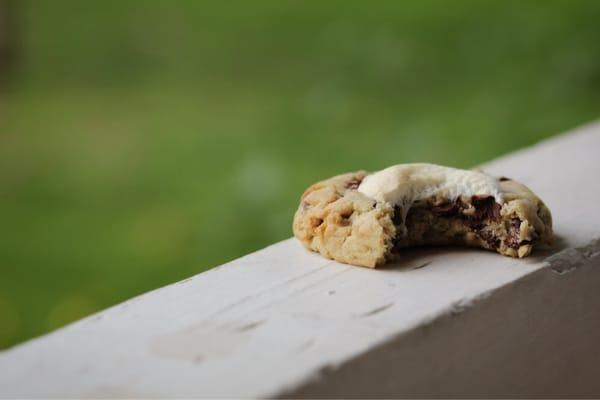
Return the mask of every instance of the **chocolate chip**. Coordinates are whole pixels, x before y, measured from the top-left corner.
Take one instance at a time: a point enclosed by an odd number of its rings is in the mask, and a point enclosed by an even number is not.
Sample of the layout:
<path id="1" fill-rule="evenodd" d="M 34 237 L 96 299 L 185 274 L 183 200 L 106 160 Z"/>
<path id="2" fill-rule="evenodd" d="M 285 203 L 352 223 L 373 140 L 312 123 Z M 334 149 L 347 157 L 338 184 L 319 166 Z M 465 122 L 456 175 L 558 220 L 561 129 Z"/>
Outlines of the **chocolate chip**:
<path id="1" fill-rule="evenodd" d="M 346 183 L 345 187 L 346 189 L 355 190 L 358 188 L 361 183 L 363 179 L 364 178 L 357 178 L 355 177 Z"/>
<path id="2" fill-rule="evenodd" d="M 402 209 L 401 207 L 396 205 L 395 207 L 394 205 L 394 214 L 392 220 L 395 225 L 400 225 L 403 223 L 402 214 Z"/>
<path id="3" fill-rule="evenodd" d="M 477 219 L 469 217 L 463 221 L 465 225 L 473 230 L 477 231 L 483 228 L 484 226 L 482 220 Z"/>
<path id="4" fill-rule="evenodd" d="M 478 234 L 482 239 L 486 241 L 491 248 L 495 250 L 496 249 L 500 246 L 500 239 L 499 239 L 491 232 L 482 230 L 478 232 Z"/>
<path id="5" fill-rule="evenodd" d="M 392 239 L 392 247 L 391 251 L 393 254 L 397 254 L 400 253 L 401 249 L 400 243 L 400 239 L 397 235 L 396 237 Z"/>
<path id="6" fill-rule="evenodd" d="M 476 195 L 471 197 L 471 202 L 474 209 L 473 213 L 468 215 L 464 215 L 464 224 L 468 227 L 475 231 L 479 231 L 485 226 L 484 221 L 487 220 L 496 220 L 500 219 L 500 211 L 502 206 L 496 202 L 493 196 L 482 196 Z"/>
<path id="7" fill-rule="evenodd" d="M 311 220 L 311 224 L 313 228 L 319 227 L 323 223 L 323 219 L 317 218 L 312 218 Z"/>
<path id="8" fill-rule="evenodd" d="M 494 196 L 482 196 L 476 195 L 471 198 L 472 203 L 475 208 L 475 215 L 472 217 L 477 220 L 483 220 L 488 219 L 497 220 L 501 217 L 500 212 L 502 206 L 496 202 Z"/>
<path id="9" fill-rule="evenodd" d="M 503 177 L 499 177 L 498 179 L 500 182 L 509 181 L 512 179 L 506 177 L 502 176 Z"/>
<path id="10" fill-rule="evenodd" d="M 518 249 L 520 245 L 520 230 L 521 220 L 518 218 L 511 219 L 507 237 L 505 240 L 505 245 L 511 248 Z"/>
<path id="11" fill-rule="evenodd" d="M 460 208 L 458 203 L 456 200 L 451 202 L 437 206 L 433 207 L 432 209 L 432 213 L 437 216 L 453 216 L 457 214 Z"/>
<path id="12" fill-rule="evenodd" d="M 353 212 L 353 211 L 349 210 L 351 211 L 346 211 L 340 214 L 341 218 L 344 219 L 348 219 L 352 216 Z"/>

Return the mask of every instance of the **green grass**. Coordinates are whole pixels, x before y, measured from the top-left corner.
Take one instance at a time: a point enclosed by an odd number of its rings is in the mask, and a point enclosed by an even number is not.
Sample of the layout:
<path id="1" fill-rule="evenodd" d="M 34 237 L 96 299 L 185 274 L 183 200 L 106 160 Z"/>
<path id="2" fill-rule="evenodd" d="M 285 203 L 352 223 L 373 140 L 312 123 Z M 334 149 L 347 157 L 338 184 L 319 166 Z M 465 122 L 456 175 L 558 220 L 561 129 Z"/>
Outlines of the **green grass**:
<path id="1" fill-rule="evenodd" d="M 329 2 L 275 2 L 115 1 L 93 2 L 40 0 L 19 3 L 20 54 L 15 72 L 6 78 L 0 101 L 0 347 L 7 347 L 135 295 L 207 269 L 289 236 L 291 220 L 300 193 L 312 181 L 349 170 L 374 169 L 400 162 L 423 161 L 468 167 L 598 117 L 600 106 L 600 3 L 591 1 L 504 2 L 502 6 L 483 1 Z"/>

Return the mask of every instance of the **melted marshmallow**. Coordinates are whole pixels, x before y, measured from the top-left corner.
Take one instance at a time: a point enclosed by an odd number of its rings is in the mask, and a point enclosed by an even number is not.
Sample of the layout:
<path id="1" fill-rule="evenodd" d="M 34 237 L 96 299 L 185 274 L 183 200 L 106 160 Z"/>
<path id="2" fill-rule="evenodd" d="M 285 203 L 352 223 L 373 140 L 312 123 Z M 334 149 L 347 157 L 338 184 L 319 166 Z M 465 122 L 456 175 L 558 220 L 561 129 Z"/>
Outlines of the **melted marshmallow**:
<path id="1" fill-rule="evenodd" d="M 474 195 L 489 195 L 494 196 L 497 202 L 502 202 L 497 179 L 481 172 L 451 168 L 432 164 L 419 163 L 417 164 L 403 164 L 395 165 L 369 175 L 364 179 L 358 188 L 358 191 L 371 198 L 394 205 L 409 206 L 416 201 L 435 196 L 441 196 L 453 200 L 461 196 L 470 197 Z"/>

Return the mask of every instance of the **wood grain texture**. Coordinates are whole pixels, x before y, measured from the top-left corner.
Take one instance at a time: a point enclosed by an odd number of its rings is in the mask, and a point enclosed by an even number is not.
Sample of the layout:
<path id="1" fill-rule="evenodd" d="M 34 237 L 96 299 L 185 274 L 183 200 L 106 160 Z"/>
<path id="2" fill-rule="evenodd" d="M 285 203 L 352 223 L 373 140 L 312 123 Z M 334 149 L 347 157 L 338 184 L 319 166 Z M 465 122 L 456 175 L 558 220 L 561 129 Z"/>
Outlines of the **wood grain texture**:
<path id="1" fill-rule="evenodd" d="M 533 358 L 506 359 L 495 375 L 488 373 L 501 356 L 527 347 L 516 339 L 528 335 L 556 344 L 556 320 L 545 318 L 543 311 L 526 326 L 516 327 L 545 305 L 540 298 L 569 297 L 567 290 L 583 290 L 573 301 L 555 302 L 553 308 L 566 303 L 561 319 L 573 316 L 571 333 L 585 326 L 594 335 L 598 325 L 590 322 L 590 310 L 597 309 L 600 300 L 584 282 L 597 280 L 598 260 L 594 249 L 578 251 L 571 248 L 587 246 L 600 235 L 600 214 L 595 206 L 600 195 L 599 170 L 600 125 L 591 125 L 484 165 L 485 171 L 513 178 L 530 186 L 552 209 L 558 241 L 556 248 L 522 260 L 508 258 L 480 250 L 449 248 L 414 249 L 408 252 L 402 260 L 379 271 L 343 265 L 305 251 L 294 239 L 289 239 L 186 280 L 142 295 L 49 334 L 0 353 L 0 397 L 214 397 L 341 396 L 464 395 L 494 395 L 505 382 L 518 383 L 510 366 L 529 365 L 535 359 L 540 368 L 557 365 L 557 355 L 544 357 L 545 344 Z M 544 382 L 542 369 L 530 385 L 503 392 L 513 395 L 547 392 L 533 390 Z M 585 352 L 585 339 L 580 347 L 566 346 L 554 351 L 564 352 L 575 365 Z M 559 273 L 557 265 L 574 265 L 573 275 Z M 479 382 L 477 391 L 467 391 L 466 379 Z M 455 372 L 462 361 L 470 373 L 461 375 Z M 514 339 L 495 345 L 493 339 L 505 336 Z M 546 258 L 563 250 L 560 256 L 554 256 L 552 265 Z M 573 335 L 562 329 L 561 336 L 570 339 Z M 473 334 L 488 331 L 491 336 Z"/>

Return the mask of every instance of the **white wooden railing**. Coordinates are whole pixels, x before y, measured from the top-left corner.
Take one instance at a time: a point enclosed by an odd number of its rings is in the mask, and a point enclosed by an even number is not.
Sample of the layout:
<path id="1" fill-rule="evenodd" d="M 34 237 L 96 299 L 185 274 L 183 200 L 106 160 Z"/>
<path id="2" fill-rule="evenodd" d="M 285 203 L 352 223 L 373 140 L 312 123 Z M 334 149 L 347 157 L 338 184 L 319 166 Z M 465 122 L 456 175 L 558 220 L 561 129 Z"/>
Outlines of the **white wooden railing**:
<path id="1" fill-rule="evenodd" d="M 484 170 L 524 182 L 542 197 L 553 212 L 558 243 L 555 249 L 519 261 L 490 252 L 455 248 L 410 250 L 402 260 L 381 271 L 359 268 L 328 261 L 306 251 L 292 238 L 172 285 L 147 293 L 49 334 L 0 353 L 0 397 L 387 397 L 410 396 L 600 396 L 600 214 L 600 125 L 590 125 L 483 165 Z"/>

